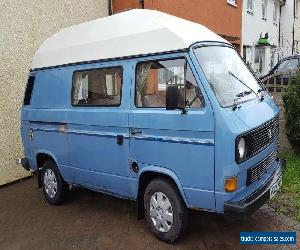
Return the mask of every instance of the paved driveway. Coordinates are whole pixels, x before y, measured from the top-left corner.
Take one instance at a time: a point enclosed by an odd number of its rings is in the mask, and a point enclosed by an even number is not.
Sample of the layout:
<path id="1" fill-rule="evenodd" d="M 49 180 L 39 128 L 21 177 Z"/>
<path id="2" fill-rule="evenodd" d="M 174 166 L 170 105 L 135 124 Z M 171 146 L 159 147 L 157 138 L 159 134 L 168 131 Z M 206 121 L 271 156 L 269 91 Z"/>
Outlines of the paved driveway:
<path id="1" fill-rule="evenodd" d="M 34 177 L 0 189 L 0 249 L 121 249 L 210 249 L 240 249 L 239 238 L 240 231 L 271 231 L 291 230 L 286 226 L 280 223 L 275 217 L 260 210 L 246 221 L 228 222 L 218 216 L 192 212 L 190 219 L 190 224 L 187 233 L 180 241 L 173 245 L 168 245 L 157 240 L 149 231 L 144 220 L 136 220 L 134 203 L 81 189 L 72 191 L 68 202 L 58 207 L 48 205 L 44 200 L 40 191 L 37 187 L 36 178 Z M 298 232 L 298 245 L 300 236 Z"/>

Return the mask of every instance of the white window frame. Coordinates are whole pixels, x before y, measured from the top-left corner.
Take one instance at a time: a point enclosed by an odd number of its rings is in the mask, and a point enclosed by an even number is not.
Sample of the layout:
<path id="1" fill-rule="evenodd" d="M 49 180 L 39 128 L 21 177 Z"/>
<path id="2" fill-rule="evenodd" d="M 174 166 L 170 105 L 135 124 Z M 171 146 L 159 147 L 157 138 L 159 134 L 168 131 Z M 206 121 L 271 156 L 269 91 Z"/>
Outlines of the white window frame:
<path id="1" fill-rule="evenodd" d="M 254 54 L 254 66 L 255 70 L 258 74 L 262 74 L 264 72 L 265 66 L 265 48 L 261 47 L 255 47 Z M 255 60 L 258 59 L 258 61 Z"/>
<path id="2" fill-rule="evenodd" d="M 274 2 L 273 17 L 273 23 L 274 25 L 278 25 L 279 8 L 279 4 L 276 2 Z"/>
<path id="3" fill-rule="evenodd" d="M 295 18 L 298 19 L 299 3 L 298 0 L 295 0 Z"/>
<path id="4" fill-rule="evenodd" d="M 254 0 L 247 0 L 247 12 L 251 14 L 255 13 L 254 12 Z"/>
<path id="5" fill-rule="evenodd" d="M 298 50 L 299 46 L 299 43 L 300 45 L 299 41 L 295 40 L 294 43 L 294 52 L 297 54 L 299 54 L 299 48 Z"/>
<path id="6" fill-rule="evenodd" d="M 237 0 L 227 0 L 227 3 L 235 7 L 237 7 Z"/>
<path id="7" fill-rule="evenodd" d="M 262 18 L 263 20 L 267 20 L 267 0 L 262 0 Z"/>

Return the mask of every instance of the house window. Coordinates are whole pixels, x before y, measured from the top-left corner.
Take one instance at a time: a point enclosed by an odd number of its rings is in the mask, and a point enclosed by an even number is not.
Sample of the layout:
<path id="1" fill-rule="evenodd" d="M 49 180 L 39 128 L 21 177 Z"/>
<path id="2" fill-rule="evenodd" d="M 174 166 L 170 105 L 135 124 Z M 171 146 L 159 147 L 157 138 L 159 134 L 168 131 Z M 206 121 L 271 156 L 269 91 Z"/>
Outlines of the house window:
<path id="1" fill-rule="evenodd" d="M 267 20 L 267 0 L 262 0 L 262 18 L 265 20 Z"/>
<path id="2" fill-rule="evenodd" d="M 236 0 L 227 0 L 227 3 L 236 7 L 237 7 L 237 5 Z"/>
<path id="3" fill-rule="evenodd" d="M 253 64 L 253 47 L 248 45 L 249 46 L 244 46 L 243 49 L 244 47 L 243 51 L 244 55 L 243 55 L 245 62 L 246 63 L 248 67 L 252 68 Z"/>
<path id="4" fill-rule="evenodd" d="M 74 72 L 73 79 L 72 104 L 76 106 L 119 106 L 121 102 L 122 71 L 122 67 L 115 67 L 113 68 L 106 68 L 87 70 Z"/>
<path id="5" fill-rule="evenodd" d="M 275 61 L 276 49 L 274 48 L 272 48 L 270 52 L 271 52 L 270 61 L 270 68 L 273 68 L 275 65 Z"/>
<path id="6" fill-rule="evenodd" d="M 299 6 L 299 1 L 297 0 L 295 0 L 295 18 L 299 19 L 298 18 L 298 14 L 299 8 L 298 10 Z"/>
<path id="7" fill-rule="evenodd" d="M 299 54 L 299 43 L 300 45 L 299 41 L 295 40 L 294 43 L 294 52 L 297 54 Z"/>
<path id="8" fill-rule="evenodd" d="M 247 0 L 247 12 L 253 14 L 254 10 L 254 0 Z"/>
<path id="9" fill-rule="evenodd" d="M 262 74 L 264 70 L 265 64 L 264 66 L 265 54 L 265 50 L 264 48 L 256 47 L 255 50 L 255 57 L 254 62 L 255 72 L 259 74 Z"/>
<path id="10" fill-rule="evenodd" d="M 136 70 L 136 88 L 135 103 L 138 108 L 166 108 L 166 91 L 169 86 L 177 86 L 179 95 L 178 98 L 181 107 L 194 108 L 199 108 L 204 106 L 204 100 L 196 81 L 191 70 L 187 64 L 185 59 L 174 59 L 170 60 L 163 60 L 143 62 L 138 64 Z"/>
<path id="11" fill-rule="evenodd" d="M 278 22 L 278 18 L 279 8 L 278 3 L 274 3 L 273 16 L 273 22 L 276 26 Z"/>

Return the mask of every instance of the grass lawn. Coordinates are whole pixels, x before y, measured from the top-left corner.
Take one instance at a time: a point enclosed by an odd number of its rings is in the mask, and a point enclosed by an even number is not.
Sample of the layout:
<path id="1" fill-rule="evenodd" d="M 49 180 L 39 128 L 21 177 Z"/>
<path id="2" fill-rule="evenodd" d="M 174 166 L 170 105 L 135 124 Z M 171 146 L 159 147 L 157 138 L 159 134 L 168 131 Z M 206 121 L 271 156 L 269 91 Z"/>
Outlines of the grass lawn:
<path id="1" fill-rule="evenodd" d="M 279 158 L 286 158 L 287 162 L 286 170 L 283 179 L 283 183 L 282 187 L 281 192 L 276 195 L 274 199 L 269 202 L 269 205 L 275 209 L 278 213 L 282 214 L 287 215 L 299 221 L 300 221 L 300 156 L 292 152 L 285 152 L 279 154 Z"/>

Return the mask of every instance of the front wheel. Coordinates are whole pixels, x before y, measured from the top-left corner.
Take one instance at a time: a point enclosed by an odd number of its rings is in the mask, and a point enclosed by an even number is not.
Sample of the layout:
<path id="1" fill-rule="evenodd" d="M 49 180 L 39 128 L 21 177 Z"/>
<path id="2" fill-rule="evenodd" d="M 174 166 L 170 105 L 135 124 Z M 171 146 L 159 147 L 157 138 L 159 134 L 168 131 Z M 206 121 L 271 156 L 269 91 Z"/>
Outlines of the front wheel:
<path id="1" fill-rule="evenodd" d="M 59 205 L 63 203 L 65 199 L 68 190 L 67 185 L 63 179 L 56 165 L 53 161 L 49 160 L 43 164 L 41 175 L 42 179 L 42 188 L 45 198 L 47 202 L 53 205 Z"/>
<path id="2" fill-rule="evenodd" d="M 148 224 L 151 230 L 157 238 L 168 243 L 172 243 L 182 235 L 186 228 L 188 223 L 188 210 L 185 205 L 179 192 L 174 184 L 167 180 L 161 179 L 156 179 L 151 181 L 145 190 L 144 201 L 145 216 Z"/>

